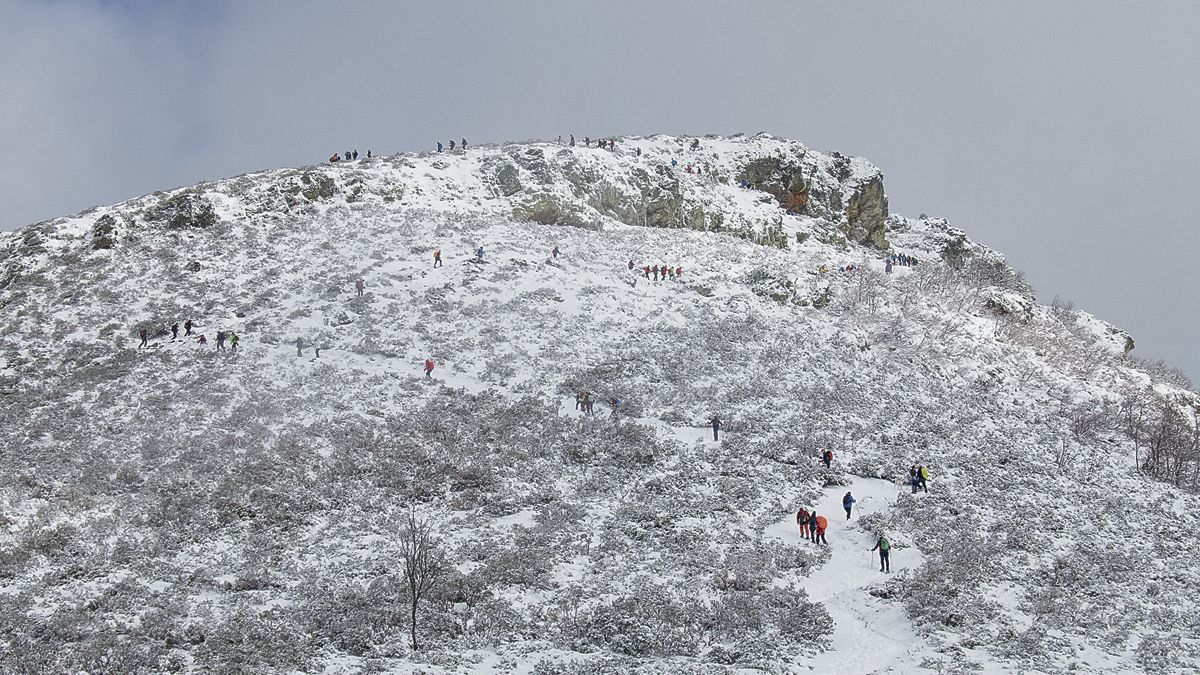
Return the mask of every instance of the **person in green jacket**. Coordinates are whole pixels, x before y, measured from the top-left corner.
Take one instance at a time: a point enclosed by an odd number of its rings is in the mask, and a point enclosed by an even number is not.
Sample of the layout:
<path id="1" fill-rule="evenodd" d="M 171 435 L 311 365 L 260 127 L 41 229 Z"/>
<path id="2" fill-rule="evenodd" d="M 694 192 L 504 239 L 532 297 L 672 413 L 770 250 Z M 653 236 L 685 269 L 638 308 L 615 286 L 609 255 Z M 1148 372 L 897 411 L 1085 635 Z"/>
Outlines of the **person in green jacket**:
<path id="1" fill-rule="evenodd" d="M 879 535 L 876 545 L 870 551 L 878 550 L 880 558 L 881 572 L 890 572 L 890 566 L 889 555 L 891 546 L 890 543 L 883 534 Z"/>

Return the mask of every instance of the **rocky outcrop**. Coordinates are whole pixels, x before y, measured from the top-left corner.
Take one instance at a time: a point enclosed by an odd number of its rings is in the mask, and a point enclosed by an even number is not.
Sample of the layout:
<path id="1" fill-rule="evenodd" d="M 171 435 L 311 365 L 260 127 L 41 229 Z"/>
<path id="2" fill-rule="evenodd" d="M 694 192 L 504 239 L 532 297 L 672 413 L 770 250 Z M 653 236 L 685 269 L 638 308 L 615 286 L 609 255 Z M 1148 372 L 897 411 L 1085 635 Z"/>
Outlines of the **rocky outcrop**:
<path id="1" fill-rule="evenodd" d="M 882 249 L 888 248 L 885 225 L 888 215 L 888 205 L 881 174 L 876 174 L 854 186 L 846 200 L 845 213 L 847 220 L 847 237 L 856 242 Z"/>

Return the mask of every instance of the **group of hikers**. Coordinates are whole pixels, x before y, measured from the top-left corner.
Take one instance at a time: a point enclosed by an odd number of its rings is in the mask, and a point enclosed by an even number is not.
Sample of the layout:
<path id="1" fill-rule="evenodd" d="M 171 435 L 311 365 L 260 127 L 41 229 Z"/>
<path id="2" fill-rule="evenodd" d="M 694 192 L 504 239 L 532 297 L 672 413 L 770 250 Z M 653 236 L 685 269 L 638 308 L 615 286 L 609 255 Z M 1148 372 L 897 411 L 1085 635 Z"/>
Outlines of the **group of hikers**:
<path id="1" fill-rule="evenodd" d="M 595 395 L 592 392 L 586 390 L 577 392 L 575 399 L 575 410 L 590 414 L 594 412 Z M 615 397 L 610 397 L 607 401 L 613 416 L 615 417 L 621 405 L 621 400 Z"/>
<path id="2" fill-rule="evenodd" d="M 340 161 L 346 161 L 357 160 L 359 156 L 357 149 L 345 151 L 341 156 L 336 152 L 331 155 L 328 161 L 331 163 L 336 163 Z M 368 150 L 365 157 L 368 159 L 372 158 L 372 151 Z"/>
<path id="3" fill-rule="evenodd" d="M 460 139 L 460 149 L 464 151 L 468 148 L 468 143 L 466 138 L 464 137 Z M 449 151 L 453 152 L 456 148 L 455 141 L 452 139 L 448 141 Z M 446 148 L 439 140 L 436 144 L 437 152 L 442 152 Z"/>
<path id="4" fill-rule="evenodd" d="M 668 280 L 675 281 L 681 279 L 684 269 L 680 266 L 673 267 L 665 265 L 642 265 L 641 270 L 646 279 L 656 281 L 664 281 Z M 638 268 L 632 258 L 628 263 L 628 269 L 632 271 Z"/>
<path id="5" fill-rule="evenodd" d="M 232 331 L 219 330 L 216 334 L 216 351 L 236 353 L 240 339 L 238 335 Z M 139 349 L 149 347 L 148 341 L 151 336 L 149 328 L 141 327 L 138 332 L 140 340 Z M 193 337 L 193 330 L 194 324 L 190 318 L 183 323 L 184 337 Z M 180 323 L 175 322 L 170 326 L 171 342 L 179 340 Z M 197 344 L 208 345 L 208 340 L 205 334 L 195 336 Z"/>
<path id="6" fill-rule="evenodd" d="M 818 514 L 815 508 L 811 510 L 801 506 L 796 515 L 796 521 L 801 539 L 808 540 L 815 544 L 829 545 L 824 535 L 829 524 L 827 518 Z M 875 545 L 870 551 L 878 551 L 880 558 L 880 572 L 890 572 L 890 552 L 891 544 L 882 532 L 878 535 Z M 847 491 L 842 499 L 842 504 L 847 520 L 851 519 L 853 508 L 857 501 L 851 491 Z"/>
<path id="7" fill-rule="evenodd" d="M 929 477 L 928 469 L 923 465 L 914 465 L 910 467 L 909 480 L 912 493 L 915 494 L 920 490 L 928 493 L 927 481 Z"/>

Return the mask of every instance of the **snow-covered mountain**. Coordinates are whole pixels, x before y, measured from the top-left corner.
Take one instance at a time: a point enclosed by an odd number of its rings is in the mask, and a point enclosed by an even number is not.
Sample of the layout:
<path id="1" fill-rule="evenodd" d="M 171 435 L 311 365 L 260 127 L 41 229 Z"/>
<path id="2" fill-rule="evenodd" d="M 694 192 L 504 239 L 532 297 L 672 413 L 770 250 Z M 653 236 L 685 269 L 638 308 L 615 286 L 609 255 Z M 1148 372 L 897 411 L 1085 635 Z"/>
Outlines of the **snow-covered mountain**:
<path id="1" fill-rule="evenodd" d="M 1062 302 L 1044 306 L 1002 257 L 941 220 L 889 215 L 881 172 L 867 162 L 764 136 L 618 138 L 612 149 L 536 142 L 267 171 L 152 195 L 31 226 L 0 240 L 0 369 L 3 515 L 0 668 L 7 672 L 440 672 L 597 673 L 844 672 L 1195 672 L 1200 665 L 1197 394 L 1176 370 L 1136 359 L 1126 333 Z M 410 518 L 431 527 L 442 571 L 418 604 L 415 651 L 402 545 Z M 799 539 L 794 514 L 803 505 L 828 517 L 827 547 Z M 881 573 L 871 548 L 882 531 L 893 544 L 891 573 Z M 929 467 L 929 493 L 913 494 L 906 484 L 912 464 Z M 237 333 L 237 353 L 216 351 L 217 331 Z M 683 271 L 659 281 L 645 271 L 651 264 Z M 847 490 L 859 499 L 849 521 L 839 506 Z M 588 390 L 595 412 L 577 411 L 576 392 Z M 822 447 L 835 452 L 830 469 L 817 458 Z M 708 424 L 723 420 L 719 443 Z"/>

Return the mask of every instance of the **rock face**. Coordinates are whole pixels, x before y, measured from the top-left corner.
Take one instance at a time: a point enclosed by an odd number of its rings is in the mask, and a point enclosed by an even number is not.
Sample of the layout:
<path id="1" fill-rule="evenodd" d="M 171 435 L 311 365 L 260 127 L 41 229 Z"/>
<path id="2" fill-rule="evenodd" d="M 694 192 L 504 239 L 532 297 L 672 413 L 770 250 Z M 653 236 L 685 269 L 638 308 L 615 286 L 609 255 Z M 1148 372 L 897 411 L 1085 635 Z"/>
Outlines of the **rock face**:
<path id="1" fill-rule="evenodd" d="M 881 175 L 877 174 L 857 186 L 847 199 L 845 209 L 848 225 L 848 237 L 855 242 L 883 249 L 888 248 L 884 225 L 888 215 L 888 204 Z"/>

